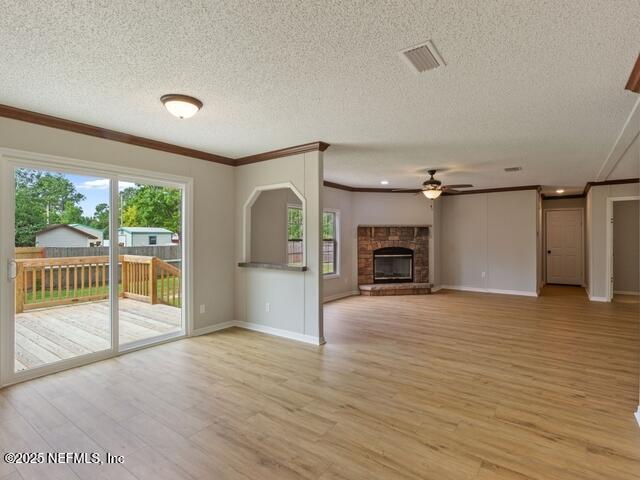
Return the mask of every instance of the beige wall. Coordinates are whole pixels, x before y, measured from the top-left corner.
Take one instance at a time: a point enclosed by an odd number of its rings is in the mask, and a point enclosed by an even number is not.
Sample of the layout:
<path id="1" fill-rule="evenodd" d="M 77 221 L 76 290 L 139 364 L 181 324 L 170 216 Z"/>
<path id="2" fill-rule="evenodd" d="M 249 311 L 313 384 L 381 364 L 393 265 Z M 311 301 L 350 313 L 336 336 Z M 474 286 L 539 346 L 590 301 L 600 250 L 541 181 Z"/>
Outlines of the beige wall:
<path id="1" fill-rule="evenodd" d="M 586 243 L 588 251 L 588 282 L 590 299 L 594 300 L 607 301 L 607 295 L 607 226 L 607 204 L 609 198 L 636 196 L 640 195 L 640 188 L 638 183 L 630 184 L 608 185 L 594 186 L 589 190 L 587 198 L 587 239 Z"/>
<path id="2" fill-rule="evenodd" d="M 306 209 L 306 236 L 305 247 L 308 272 L 245 268 L 235 268 L 235 319 L 247 326 L 290 336 L 316 344 L 322 340 L 322 277 L 320 257 L 321 216 L 322 195 L 321 184 L 323 177 L 322 152 L 310 152 L 293 156 L 237 167 L 235 180 L 236 216 L 236 250 L 235 257 L 237 262 L 246 261 L 244 247 L 245 236 L 244 207 L 256 188 L 262 186 L 289 183 L 304 197 Z M 265 309 L 268 302 L 271 310 Z"/>
<path id="3" fill-rule="evenodd" d="M 640 200 L 614 202 L 613 207 L 614 222 L 613 235 L 613 263 L 614 293 L 640 293 Z"/>
<path id="4" fill-rule="evenodd" d="M 0 147 L 40 153 L 90 161 L 108 165 L 134 168 L 193 178 L 193 228 L 193 301 L 192 310 L 195 329 L 204 328 L 233 319 L 233 282 L 226 280 L 233 277 L 234 267 L 233 263 L 235 214 L 233 207 L 234 188 L 234 168 L 196 159 L 78 134 L 4 118 L 0 118 Z M 205 305 L 206 313 L 200 314 L 197 306 Z"/>
<path id="5" fill-rule="evenodd" d="M 539 253 L 537 236 L 538 194 L 535 190 L 452 196 L 443 197 L 441 225 L 440 273 L 443 286 L 465 289 L 537 295 L 538 263 Z"/>
<path id="6" fill-rule="evenodd" d="M 287 205 L 301 205 L 301 201 L 290 188 L 262 191 L 251 208 L 251 260 L 255 262 L 274 263 L 287 263 Z"/>
<path id="7" fill-rule="evenodd" d="M 586 201 L 584 197 L 580 198 L 572 198 L 552 199 L 546 199 L 542 201 L 542 206 L 543 210 L 551 209 L 556 208 L 584 208 L 586 204 Z"/>

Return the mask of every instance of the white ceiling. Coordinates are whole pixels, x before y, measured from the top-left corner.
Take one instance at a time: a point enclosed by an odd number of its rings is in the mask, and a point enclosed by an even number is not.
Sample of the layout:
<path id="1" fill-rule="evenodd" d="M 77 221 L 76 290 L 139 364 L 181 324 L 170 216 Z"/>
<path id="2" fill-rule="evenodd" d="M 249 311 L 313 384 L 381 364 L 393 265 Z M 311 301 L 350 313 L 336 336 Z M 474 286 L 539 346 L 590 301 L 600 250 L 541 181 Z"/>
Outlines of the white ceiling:
<path id="1" fill-rule="evenodd" d="M 638 53 L 640 7 L 637 1 L 442 1 L 392 2 L 352 1 L 277 2 L 247 1 L 140 1 L 81 2 L 65 0 L 29 2 L 0 0 L 0 103 L 54 115 L 232 157 L 237 157 L 317 140 L 333 144 L 325 156 L 325 178 L 355 186 L 378 186 L 381 179 L 391 180 L 391 187 L 417 187 L 428 167 L 446 168 L 441 178 L 450 183 L 472 183 L 478 187 L 542 184 L 550 188 L 573 187 L 576 191 L 595 178 L 612 147 L 638 95 L 622 90 Z M 422 74 L 413 73 L 399 57 L 397 51 L 432 38 L 448 66 Z M 186 93 L 200 98 L 206 105 L 196 117 L 182 122 L 166 114 L 158 99 L 164 93 Z M 508 175 L 501 170 L 507 166 L 522 166 L 524 171 Z"/>

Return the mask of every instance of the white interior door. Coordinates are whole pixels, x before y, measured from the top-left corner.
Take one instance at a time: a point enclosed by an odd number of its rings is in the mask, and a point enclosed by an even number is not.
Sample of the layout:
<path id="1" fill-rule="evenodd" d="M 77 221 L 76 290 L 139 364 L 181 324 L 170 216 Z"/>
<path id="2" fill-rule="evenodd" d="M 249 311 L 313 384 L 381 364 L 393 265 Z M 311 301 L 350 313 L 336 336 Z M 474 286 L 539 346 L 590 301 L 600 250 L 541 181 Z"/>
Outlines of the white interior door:
<path id="1" fill-rule="evenodd" d="M 582 251 L 583 237 L 582 209 L 568 209 L 566 210 L 547 210 L 546 215 L 546 249 L 547 253 L 546 270 L 546 283 L 555 284 L 581 285 L 583 277 L 583 255 Z"/>

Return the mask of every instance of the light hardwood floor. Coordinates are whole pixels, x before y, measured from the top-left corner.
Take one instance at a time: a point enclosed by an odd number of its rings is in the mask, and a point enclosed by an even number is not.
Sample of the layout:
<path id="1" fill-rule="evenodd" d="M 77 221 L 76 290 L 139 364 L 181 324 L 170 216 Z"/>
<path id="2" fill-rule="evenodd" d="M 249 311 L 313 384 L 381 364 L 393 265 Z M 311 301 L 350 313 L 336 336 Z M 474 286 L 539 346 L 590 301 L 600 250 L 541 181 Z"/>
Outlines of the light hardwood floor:
<path id="1" fill-rule="evenodd" d="M 9 478 L 220 479 L 344 479 L 611 480 L 640 478 L 640 430 L 632 415 L 638 403 L 640 335 L 638 305 L 589 303 L 580 289 L 547 288 L 542 299 L 444 291 L 430 296 L 353 297 L 325 305 L 326 346 L 318 347 L 238 329 L 170 343 L 8 388 L 0 392 L 0 451 L 105 451 L 126 456 L 124 466 L 12 466 L 0 463 L 0 478 Z"/>

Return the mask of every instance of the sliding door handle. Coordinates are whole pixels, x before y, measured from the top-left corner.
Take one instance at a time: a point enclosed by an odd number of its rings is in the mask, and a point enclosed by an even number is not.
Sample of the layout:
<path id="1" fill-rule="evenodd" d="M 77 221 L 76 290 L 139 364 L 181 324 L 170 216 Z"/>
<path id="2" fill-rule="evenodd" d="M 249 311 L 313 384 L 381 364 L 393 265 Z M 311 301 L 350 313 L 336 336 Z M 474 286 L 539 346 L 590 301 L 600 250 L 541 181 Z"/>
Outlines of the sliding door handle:
<path id="1" fill-rule="evenodd" d="M 17 264 L 15 260 L 13 259 L 9 259 L 8 262 L 8 277 L 9 281 L 14 281 L 17 276 Z"/>

